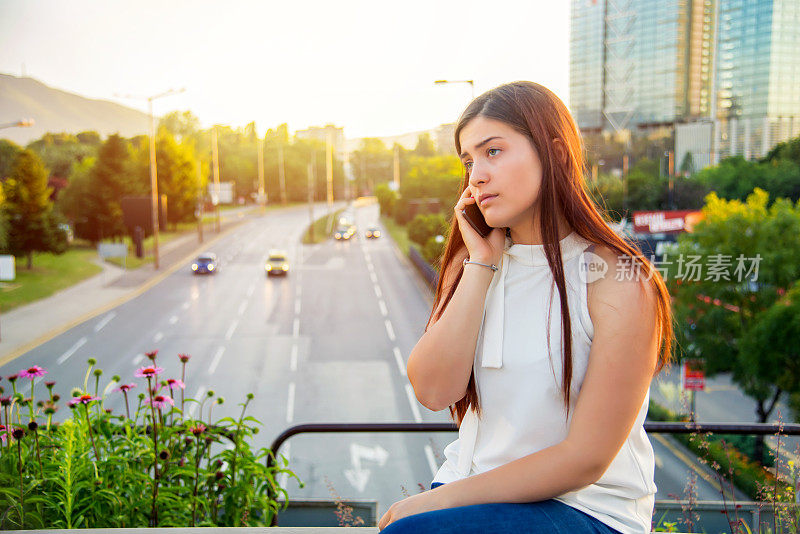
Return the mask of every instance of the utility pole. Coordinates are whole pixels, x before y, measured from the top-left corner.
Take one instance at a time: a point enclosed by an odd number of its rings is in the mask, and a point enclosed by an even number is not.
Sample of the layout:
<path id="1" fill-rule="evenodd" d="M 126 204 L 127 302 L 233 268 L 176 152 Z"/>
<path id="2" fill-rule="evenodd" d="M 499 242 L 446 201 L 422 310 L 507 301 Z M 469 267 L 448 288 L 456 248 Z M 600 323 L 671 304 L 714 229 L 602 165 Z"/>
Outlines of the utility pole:
<path id="1" fill-rule="evenodd" d="M 283 146 L 279 144 L 278 151 L 278 166 L 279 174 L 280 190 L 281 202 L 284 207 L 287 203 L 286 189 L 285 182 L 285 174 L 284 159 Z"/>
<path id="2" fill-rule="evenodd" d="M 215 223 L 217 233 L 220 233 L 220 212 L 219 208 L 220 194 L 219 171 L 218 146 L 217 130 L 215 125 L 212 129 L 212 157 L 213 163 L 214 193 L 212 196 L 212 202 L 214 206 L 216 214 Z"/>
<path id="3" fill-rule="evenodd" d="M 313 163 L 309 161 L 308 166 L 308 185 L 307 189 L 308 191 L 307 198 L 308 196 L 309 216 L 309 227 L 310 241 L 313 242 L 314 240 L 314 216 L 313 212 L 314 192 Z"/>
<path id="4" fill-rule="evenodd" d="M 153 97 L 148 98 L 148 107 L 150 122 L 150 137 L 149 141 L 150 149 L 150 167 L 151 189 L 151 219 L 153 227 L 154 261 L 154 269 L 159 270 L 159 250 L 158 246 L 159 230 L 159 210 L 156 163 L 155 134 L 154 118 L 152 105 Z"/>
<path id="5" fill-rule="evenodd" d="M 333 144 L 332 140 L 333 132 L 329 129 L 327 133 L 326 144 L 326 172 L 328 213 L 332 215 L 333 209 L 333 203 L 334 199 L 333 188 L 332 163 Z"/>
<path id="6" fill-rule="evenodd" d="M 393 180 L 395 191 L 399 192 L 400 188 L 400 182 L 399 159 L 399 145 L 395 142 L 394 149 L 393 174 Z"/>
<path id="7" fill-rule="evenodd" d="M 627 212 L 628 182 L 629 160 L 629 155 L 624 153 L 623 158 L 623 209 L 624 217 L 627 218 Z"/>
<path id="8" fill-rule="evenodd" d="M 671 149 L 668 153 L 668 173 L 669 201 L 669 208 L 673 210 L 675 209 L 674 194 L 674 154 Z"/>
<path id="9" fill-rule="evenodd" d="M 198 204 L 198 231 L 199 243 L 203 244 L 203 226 L 204 204 L 204 199 L 205 195 L 202 186 L 202 169 L 201 171 L 202 163 L 198 159 L 197 166 L 198 189 L 200 192 L 200 200 Z"/>
<path id="10" fill-rule="evenodd" d="M 258 176 L 259 182 L 258 195 L 258 199 L 262 206 L 262 212 L 266 209 L 267 198 L 266 193 L 264 179 L 263 150 L 263 143 L 256 135 L 257 146 L 258 168 Z"/>

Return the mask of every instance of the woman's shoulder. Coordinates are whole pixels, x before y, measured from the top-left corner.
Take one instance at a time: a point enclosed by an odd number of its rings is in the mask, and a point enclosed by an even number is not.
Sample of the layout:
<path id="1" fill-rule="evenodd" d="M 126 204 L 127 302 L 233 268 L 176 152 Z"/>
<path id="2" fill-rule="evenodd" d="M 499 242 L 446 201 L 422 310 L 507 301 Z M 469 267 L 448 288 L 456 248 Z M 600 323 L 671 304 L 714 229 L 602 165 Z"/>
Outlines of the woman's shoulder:
<path id="1" fill-rule="evenodd" d="M 649 281 L 646 271 L 635 259 L 604 244 L 596 244 L 592 249 L 588 262 L 587 273 L 593 273 L 587 279 L 587 293 L 588 305 L 591 318 L 595 322 L 610 313 L 625 315 L 635 309 L 655 309 L 655 289 Z"/>

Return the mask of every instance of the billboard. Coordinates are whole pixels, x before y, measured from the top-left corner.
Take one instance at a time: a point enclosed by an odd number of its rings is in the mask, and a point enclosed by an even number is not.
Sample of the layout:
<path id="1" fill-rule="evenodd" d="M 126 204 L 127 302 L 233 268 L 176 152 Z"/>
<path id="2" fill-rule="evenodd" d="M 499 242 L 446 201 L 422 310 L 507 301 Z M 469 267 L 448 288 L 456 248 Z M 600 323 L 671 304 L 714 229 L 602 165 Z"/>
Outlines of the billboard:
<path id="1" fill-rule="evenodd" d="M 691 232 L 695 224 L 703 218 L 701 210 L 672 210 L 670 211 L 634 211 L 632 215 L 634 232 L 639 233 L 670 233 Z"/>

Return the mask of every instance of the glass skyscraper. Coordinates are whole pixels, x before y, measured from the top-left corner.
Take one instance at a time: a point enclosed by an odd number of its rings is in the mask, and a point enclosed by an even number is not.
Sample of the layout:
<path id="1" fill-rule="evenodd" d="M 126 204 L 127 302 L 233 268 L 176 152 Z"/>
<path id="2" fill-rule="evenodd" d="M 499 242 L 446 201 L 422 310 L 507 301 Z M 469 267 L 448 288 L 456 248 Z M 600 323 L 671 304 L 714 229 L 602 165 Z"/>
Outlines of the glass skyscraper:
<path id="1" fill-rule="evenodd" d="M 762 155 L 777 142 L 800 134 L 800 0 L 571 0 L 570 107 L 580 127 L 585 131 L 641 130 L 661 126 L 671 127 L 704 121 L 713 127 L 692 130 L 694 135 L 707 129 L 714 138 L 706 144 L 707 164 L 727 155 L 742 154 L 750 158 Z"/>

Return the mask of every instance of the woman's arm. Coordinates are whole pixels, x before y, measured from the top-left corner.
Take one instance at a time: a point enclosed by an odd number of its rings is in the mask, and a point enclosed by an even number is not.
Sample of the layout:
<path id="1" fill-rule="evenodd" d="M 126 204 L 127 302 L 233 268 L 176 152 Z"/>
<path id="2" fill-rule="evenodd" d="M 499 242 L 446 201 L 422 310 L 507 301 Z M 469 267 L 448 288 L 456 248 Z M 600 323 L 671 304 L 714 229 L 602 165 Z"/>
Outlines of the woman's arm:
<path id="1" fill-rule="evenodd" d="M 576 404 L 566 439 L 555 445 L 480 474 L 446 484 L 431 491 L 431 495 L 442 508 L 494 502 L 529 502 L 549 499 L 591 484 L 601 477 L 621 449 L 631 431 L 642 405 L 655 371 L 658 354 L 657 303 L 655 291 L 649 282 L 642 280 L 615 280 L 612 268 L 605 277 L 589 284 L 589 309 L 595 332 L 590 351 L 588 367 Z M 616 264 L 616 254 L 604 250 L 596 252 L 610 265 Z"/>
<path id="2" fill-rule="evenodd" d="M 411 352 L 407 365 L 408 378 L 420 403 L 434 411 L 442 410 L 463 398 L 470 378 L 478 334 L 483 317 L 484 300 L 493 274 L 492 269 L 468 263 L 450 301 L 439 319 L 432 323 Z M 462 262 L 466 255 L 466 251 L 455 256 L 444 276 L 443 288 L 452 287 Z M 437 313 L 444 303 L 440 302 Z"/>

